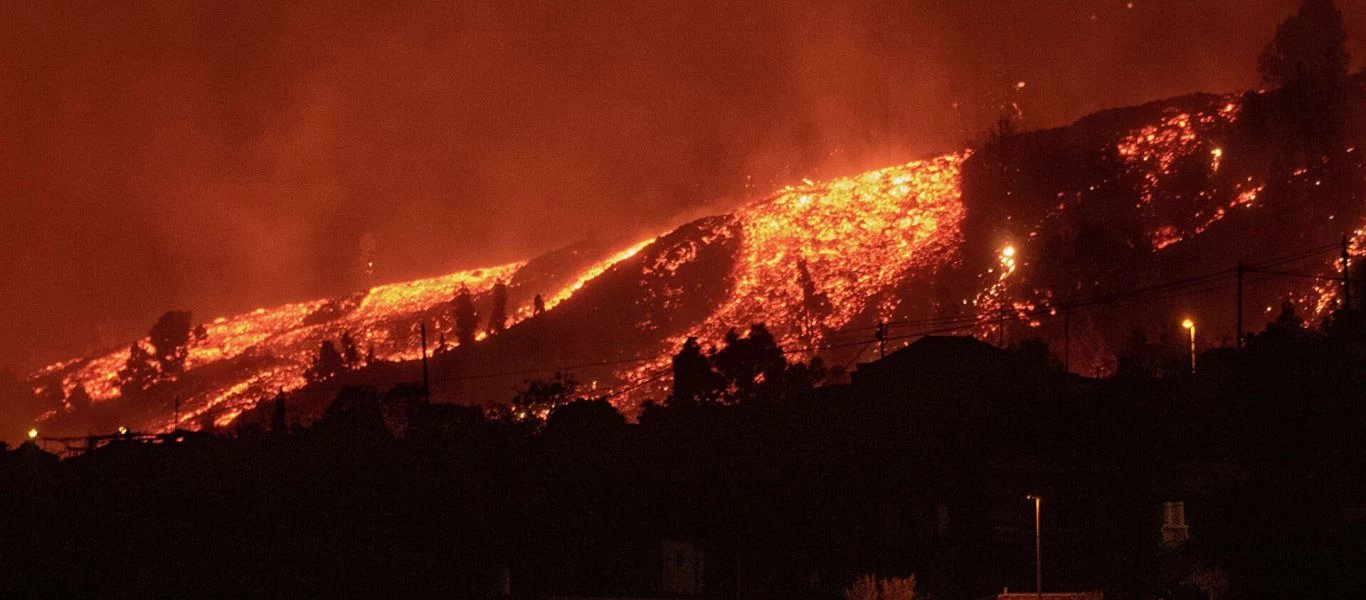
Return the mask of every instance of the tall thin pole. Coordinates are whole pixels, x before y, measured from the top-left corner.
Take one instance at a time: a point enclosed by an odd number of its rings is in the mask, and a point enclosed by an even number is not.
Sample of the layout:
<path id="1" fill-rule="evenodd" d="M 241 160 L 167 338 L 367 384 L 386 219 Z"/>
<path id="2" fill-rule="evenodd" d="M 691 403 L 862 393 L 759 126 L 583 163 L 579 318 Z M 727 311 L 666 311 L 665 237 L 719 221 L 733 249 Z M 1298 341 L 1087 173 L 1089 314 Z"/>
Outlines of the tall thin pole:
<path id="1" fill-rule="evenodd" d="M 1243 308 L 1244 303 L 1243 294 L 1244 266 L 1242 260 L 1239 260 L 1237 264 L 1237 277 L 1236 338 L 1235 347 L 1241 349 L 1243 346 Z"/>
<path id="2" fill-rule="evenodd" d="M 880 359 L 885 357 L 886 340 L 887 336 L 886 325 L 885 321 L 879 320 L 876 338 L 879 343 L 879 353 Z"/>
<path id="3" fill-rule="evenodd" d="M 1344 309 L 1349 321 L 1352 316 L 1351 286 L 1349 270 L 1350 255 L 1349 254 L 1349 244 L 1347 235 L 1343 233 L 1342 240 L 1342 250 L 1341 254 L 1342 264 Z"/>
<path id="4" fill-rule="evenodd" d="M 430 403 L 430 386 L 428 360 L 427 347 L 427 341 L 425 321 L 420 326 L 422 353 L 423 389 L 424 398 Z"/>
<path id="5" fill-rule="evenodd" d="M 1035 530 L 1036 578 L 1036 595 L 1038 600 L 1042 600 L 1043 596 L 1042 587 L 1041 544 L 1041 497 L 1032 495 L 1028 497 L 1034 501 L 1035 515 Z"/>
<path id="6" fill-rule="evenodd" d="M 1195 374 L 1196 364 L 1196 327 L 1193 323 L 1190 329 L 1190 352 L 1191 374 Z"/>
<path id="7" fill-rule="evenodd" d="M 998 330 L 998 347 L 1005 348 L 1005 327 L 1007 310 L 1004 304 L 1000 307 L 1000 318 Z"/>
<path id="8" fill-rule="evenodd" d="M 173 423 L 172 431 L 179 429 L 180 421 L 180 396 L 176 395 L 174 400 Z"/>

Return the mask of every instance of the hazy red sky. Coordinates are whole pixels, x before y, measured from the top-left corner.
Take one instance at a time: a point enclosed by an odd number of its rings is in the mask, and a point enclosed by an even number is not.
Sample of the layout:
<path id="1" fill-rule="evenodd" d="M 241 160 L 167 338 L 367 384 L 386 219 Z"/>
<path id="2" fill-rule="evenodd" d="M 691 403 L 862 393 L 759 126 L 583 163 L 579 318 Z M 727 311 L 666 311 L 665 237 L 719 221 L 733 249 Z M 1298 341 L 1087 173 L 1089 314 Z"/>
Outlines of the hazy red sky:
<path id="1" fill-rule="evenodd" d="M 339 293 L 357 285 L 358 239 L 369 231 L 378 241 L 380 276 L 387 281 L 521 258 L 586 237 L 655 232 L 686 215 L 715 208 L 752 173 L 759 193 L 785 177 L 847 171 L 959 146 L 1014 100 L 1029 128 L 1062 124 L 1097 109 L 1197 91 L 1226 91 L 1256 84 L 1255 56 L 1299 0 L 1126 0 L 957 0 L 848 3 L 788 1 L 336 2 L 59 1 L 1 0 L 0 59 L 0 365 L 18 369 L 138 335 L 166 308 L 188 308 L 200 319 L 282 302 Z M 1366 37 L 1366 6 L 1340 0 L 1352 38 Z"/>

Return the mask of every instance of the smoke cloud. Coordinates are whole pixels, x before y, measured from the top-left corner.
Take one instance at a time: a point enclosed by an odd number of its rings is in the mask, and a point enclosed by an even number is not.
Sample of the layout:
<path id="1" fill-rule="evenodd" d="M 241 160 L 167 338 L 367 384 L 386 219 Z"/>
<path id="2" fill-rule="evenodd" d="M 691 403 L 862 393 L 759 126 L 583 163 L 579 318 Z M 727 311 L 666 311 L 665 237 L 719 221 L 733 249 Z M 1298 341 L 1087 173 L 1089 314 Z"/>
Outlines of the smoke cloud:
<path id="1" fill-rule="evenodd" d="M 0 65 L 0 365 L 18 369 L 135 337 L 168 308 L 193 309 L 198 319 L 361 288 L 361 238 L 373 235 L 378 277 L 388 282 L 521 258 L 587 237 L 631 237 L 660 232 L 686 215 L 718 210 L 794 179 L 839 174 L 961 147 L 1002 115 L 1014 115 L 1026 129 L 1061 125 L 1094 110 L 1198 91 L 1226 91 L 1256 85 L 1255 56 L 1299 0 L 1054 0 L 883 1 L 850 3 L 761 0 L 753 2 L 229 2 L 162 0 L 115 2 L 24 2 L 6 1 Z M 1366 36 L 1366 6 L 1343 2 L 1349 36 Z"/>

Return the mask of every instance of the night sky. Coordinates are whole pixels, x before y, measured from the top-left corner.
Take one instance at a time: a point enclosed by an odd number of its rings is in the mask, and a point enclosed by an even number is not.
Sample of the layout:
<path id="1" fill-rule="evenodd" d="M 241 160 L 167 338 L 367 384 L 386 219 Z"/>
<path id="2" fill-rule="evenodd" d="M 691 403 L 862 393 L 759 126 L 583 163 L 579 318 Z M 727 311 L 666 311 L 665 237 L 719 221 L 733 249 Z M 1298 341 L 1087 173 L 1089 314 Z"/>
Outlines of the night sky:
<path id="1" fill-rule="evenodd" d="M 380 282 L 520 259 L 587 237 L 641 237 L 800 177 L 843 174 L 961 147 L 1006 111 L 1028 129 L 1061 125 L 1095 110 L 1199 91 L 1229 91 L 1257 85 L 1256 56 L 1300 0 L 988 0 L 849 3 L 776 1 L 751 2 L 197 2 L 189 0 L 37 2 L 5 0 L 0 25 L 0 368 L 20 369 L 137 337 L 167 308 L 193 309 L 199 319 L 361 288 L 358 265 L 362 235 L 375 238 Z M 1366 55 L 1366 2 L 1341 1 L 1354 56 Z"/>

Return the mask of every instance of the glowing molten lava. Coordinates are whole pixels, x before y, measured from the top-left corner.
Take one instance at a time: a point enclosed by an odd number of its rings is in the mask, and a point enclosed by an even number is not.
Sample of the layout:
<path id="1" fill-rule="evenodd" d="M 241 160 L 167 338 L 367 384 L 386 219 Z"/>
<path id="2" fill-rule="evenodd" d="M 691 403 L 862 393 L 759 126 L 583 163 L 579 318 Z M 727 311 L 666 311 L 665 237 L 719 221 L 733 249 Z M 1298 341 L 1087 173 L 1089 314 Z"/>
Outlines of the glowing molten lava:
<path id="1" fill-rule="evenodd" d="M 1091 201 L 1107 210 L 1132 207 L 1144 224 L 1132 246 L 1157 254 L 1206 231 L 1235 210 L 1254 206 L 1267 184 L 1230 174 L 1238 165 L 1219 142 L 1241 111 L 1236 96 L 1204 97 L 1202 106 L 1168 110 L 1108 131 L 1103 150 L 1118 159 L 1127 195 L 1117 193 L 1106 179 L 1064 189 L 1020 213 L 1003 213 L 1011 235 L 978 243 L 986 261 L 964 268 L 966 208 L 962 196 L 962 168 L 973 152 L 963 151 L 830 181 L 792 186 L 728 215 L 695 221 L 687 233 L 643 240 L 610 253 L 587 257 L 567 272 L 541 279 L 547 311 L 572 311 L 576 292 L 609 278 L 636 295 L 622 306 L 644 307 L 627 320 L 614 313 L 634 334 L 633 349 L 583 359 L 611 379 L 592 388 L 610 393 L 625 409 L 644 398 L 660 399 L 668 390 L 669 359 L 688 336 L 698 337 L 704 346 L 718 346 L 729 329 L 764 322 L 782 347 L 802 358 L 831 345 L 836 335 L 908 315 L 918 282 L 931 281 L 955 268 L 968 269 L 969 288 L 943 300 L 961 332 L 990 333 L 996 315 L 1025 319 L 1033 327 L 1055 296 L 1044 284 L 1030 283 L 1042 232 L 1064 212 Z M 433 338 L 451 335 L 450 301 L 459 287 L 484 295 L 499 281 L 516 283 L 534 261 L 524 261 L 378 287 L 343 298 L 295 303 L 212 321 L 189 348 L 186 373 L 175 384 L 185 405 L 180 424 L 195 427 L 207 415 L 220 425 L 279 390 L 300 387 L 320 344 L 349 332 L 362 352 L 372 348 L 377 360 L 413 360 L 420 354 L 419 324 L 426 323 Z M 67 394 L 80 384 L 97 403 L 119 396 L 118 372 L 129 356 L 124 348 L 105 355 L 53 364 L 30 377 L 35 386 L 56 379 Z M 706 284 L 725 288 L 702 304 L 689 304 L 684 268 L 724 263 L 730 272 L 707 272 Z M 1305 295 L 1318 314 L 1332 308 L 1333 284 L 1320 281 Z M 512 325 L 536 318 L 528 302 L 520 301 L 511 309 Z M 169 414 L 141 423 L 138 429 L 160 429 L 171 425 Z M 990 199 L 1013 211 L 1019 196 Z M 724 247 L 725 262 L 701 262 Z M 517 369 L 555 368 L 559 365 L 526 364 Z M 596 304 L 584 314 L 609 314 Z M 1354 247 L 1365 242 L 1358 231 Z"/>
<path id="2" fill-rule="evenodd" d="M 793 350 L 822 345 L 831 333 L 848 325 L 857 316 L 866 315 L 872 320 L 889 317 L 902 299 L 894 291 L 914 273 L 932 272 L 952 259 L 961 242 L 960 166 L 970 153 L 962 152 L 825 182 L 792 187 L 736 213 L 731 222 L 713 232 L 716 236 L 739 235 L 739 253 L 733 272 L 728 275 L 733 287 L 728 300 L 686 334 L 666 341 L 661 357 L 617 374 L 632 387 L 633 397 L 658 396 L 667 390 L 665 383 L 636 391 L 637 384 L 656 379 L 686 337 L 696 336 L 706 344 L 718 344 L 729 329 L 763 321 L 785 349 Z"/>

